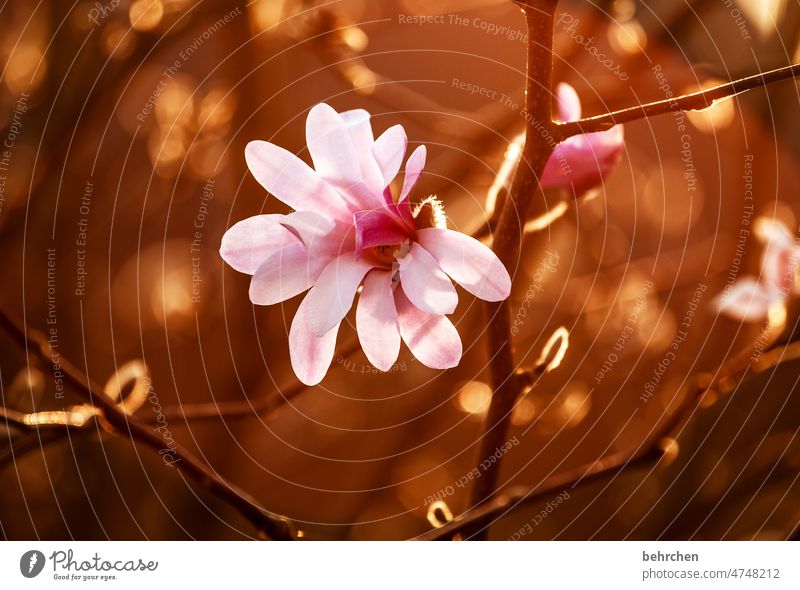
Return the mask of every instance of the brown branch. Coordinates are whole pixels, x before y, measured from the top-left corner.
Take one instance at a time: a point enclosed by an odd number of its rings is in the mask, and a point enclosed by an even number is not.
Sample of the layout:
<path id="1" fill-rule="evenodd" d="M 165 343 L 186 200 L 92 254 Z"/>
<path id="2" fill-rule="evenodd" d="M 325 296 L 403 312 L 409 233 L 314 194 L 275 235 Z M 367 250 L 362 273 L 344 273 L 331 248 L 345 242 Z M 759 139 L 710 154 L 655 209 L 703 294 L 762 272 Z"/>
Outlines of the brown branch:
<path id="1" fill-rule="evenodd" d="M 466 512 L 443 526 L 419 536 L 414 540 L 450 540 L 456 534 L 465 533 L 483 537 L 493 521 L 517 507 L 537 502 L 557 491 L 567 488 L 573 489 L 622 472 L 659 461 L 663 458 L 668 447 L 664 442 L 678 435 L 683 425 L 694 415 L 706 395 L 713 391 L 729 392 L 751 373 L 760 373 L 775 367 L 784 362 L 800 358 L 800 343 L 792 343 L 785 346 L 771 348 L 760 357 L 754 358 L 754 348 L 749 348 L 727 361 L 713 377 L 707 374 L 698 376 L 688 390 L 678 407 L 665 422 L 640 445 L 550 477 L 539 485 L 531 487 L 515 487 L 491 501 Z"/>
<path id="2" fill-rule="evenodd" d="M 657 101 L 571 122 L 559 123 L 555 126 L 555 136 L 559 142 L 576 135 L 607 130 L 618 124 L 677 111 L 701 110 L 710 107 L 716 101 L 732 97 L 743 92 L 795 77 L 800 76 L 800 63 L 751 76 L 679 97 Z"/>
<path id="3" fill-rule="evenodd" d="M 493 251 L 508 269 L 516 268 L 519 259 L 526 215 L 534 195 L 539 194 L 539 178 L 556 144 L 553 140 L 552 100 L 551 83 L 553 63 L 554 16 L 558 0 L 526 0 L 517 2 L 524 11 L 528 32 L 526 106 L 527 114 L 526 141 L 509 194 L 503 206 L 494 240 Z M 511 347 L 510 310 L 509 301 L 487 303 L 490 370 L 493 392 L 482 436 L 478 464 L 495 453 L 506 441 L 513 409 L 522 388 Z M 496 491 L 501 461 L 497 460 L 477 479 L 472 491 L 472 504 L 479 505 L 491 500 Z M 484 531 L 474 537 L 485 538 Z"/>
<path id="4" fill-rule="evenodd" d="M 176 443 L 170 443 L 170 453 L 175 460 L 171 464 L 210 492 L 232 505 L 258 530 L 267 537 L 278 540 L 293 540 L 296 534 L 292 522 L 284 516 L 270 512 L 243 490 L 223 478 L 186 449 Z M 127 432 L 131 439 L 145 445 L 158 452 L 164 450 L 165 443 L 155 431 L 140 420 L 127 414 L 94 382 L 75 365 L 59 353 L 59 365 L 66 379 L 92 406 L 100 410 L 105 421 L 119 433 Z M 51 362 L 53 351 L 45 335 L 34 330 L 28 330 L 5 310 L 0 308 L 0 327 L 14 337 L 22 347 L 32 349 L 46 364 Z"/>
<path id="5" fill-rule="evenodd" d="M 508 269 L 517 267 L 526 213 L 539 185 L 539 177 L 555 146 L 549 135 L 552 125 L 550 80 L 552 75 L 553 22 L 557 2 L 553 0 L 528 0 L 519 4 L 525 12 L 529 35 L 526 104 L 529 115 L 523 152 L 510 192 L 510 197 L 504 204 L 495 236 L 493 250 Z M 480 451 L 479 463 L 504 444 L 508 431 L 511 413 L 520 391 L 511 345 L 509 302 L 487 303 L 490 364 L 493 392 Z M 472 497 L 474 505 L 486 502 L 493 496 L 496 488 L 500 461 L 496 461 L 476 482 Z"/>

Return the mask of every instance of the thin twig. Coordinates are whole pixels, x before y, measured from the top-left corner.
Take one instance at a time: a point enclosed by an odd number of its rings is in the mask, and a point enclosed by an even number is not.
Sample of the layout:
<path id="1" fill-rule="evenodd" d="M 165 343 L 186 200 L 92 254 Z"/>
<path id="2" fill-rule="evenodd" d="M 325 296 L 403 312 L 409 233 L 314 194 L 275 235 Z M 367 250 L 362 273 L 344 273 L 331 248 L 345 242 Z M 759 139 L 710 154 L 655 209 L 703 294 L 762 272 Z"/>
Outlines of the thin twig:
<path id="1" fill-rule="evenodd" d="M 173 441 L 169 447 L 173 465 L 209 491 L 233 506 L 259 531 L 270 538 L 278 540 L 291 540 L 295 538 L 294 525 L 287 517 L 270 512 L 242 489 L 226 480 L 197 458 L 189 451 Z M 66 380 L 94 407 L 102 411 L 102 416 L 112 428 L 121 433 L 127 432 L 132 440 L 144 444 L 157 452 L 163 451 L 165 443 L 157 433 L 138 419 L 125 413 L 99 386 L 63 355 L 59 354 L 59 363 Z M 32 349 L 44 362 L 50 363 L 53 356 L 53 350 L 44 334 L 33 330 L 28 330 L 4 309 L 0 309 L 0 326 L 16 339 L 21 346 Z"/>
<path id="2" fill-rule="evenodd" d="M 666 99 L 574 121 L 556 124 L 555 135 L 559 142 L 576 135 L 607 130 L 618 124 L 677 111 L 701 110 L 710 107 L 716 101 L 732 97 L 743 92 L 795 77 L 800 76 L 800 64 L 794 64 L 761 74 L 757 74 L 711 88 L 674 98 Z"/>

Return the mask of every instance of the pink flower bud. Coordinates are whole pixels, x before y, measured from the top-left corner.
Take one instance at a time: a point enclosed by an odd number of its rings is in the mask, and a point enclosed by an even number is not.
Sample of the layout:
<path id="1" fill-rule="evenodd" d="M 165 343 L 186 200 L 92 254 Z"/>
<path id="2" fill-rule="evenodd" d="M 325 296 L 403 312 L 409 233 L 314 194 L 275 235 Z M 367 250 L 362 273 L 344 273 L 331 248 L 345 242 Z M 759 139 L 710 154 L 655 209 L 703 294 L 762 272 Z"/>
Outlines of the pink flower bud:
<path id="1" fill-rule="evenodd" d="M 607 131 L 574 136 L 567 139 L 558 145 L 547 163 L 541 181 L 544 189 L 560 188 L 567 189 L 577 198 L 598 186 L 616 166 L 620 161 L 624 147 L 623 125 L 618 125 Z M 576 121 L 581 118 L 581 102 L 573 87 L 563 82 L 558 87 L 559 119 L 564 122 Z"/>

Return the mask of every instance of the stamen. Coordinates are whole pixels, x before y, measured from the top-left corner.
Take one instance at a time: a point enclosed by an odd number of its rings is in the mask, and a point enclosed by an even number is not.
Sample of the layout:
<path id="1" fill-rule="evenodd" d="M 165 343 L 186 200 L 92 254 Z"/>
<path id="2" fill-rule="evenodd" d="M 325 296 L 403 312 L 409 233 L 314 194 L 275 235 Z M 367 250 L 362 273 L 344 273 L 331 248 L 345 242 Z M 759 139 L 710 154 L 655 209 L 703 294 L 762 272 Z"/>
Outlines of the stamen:
<path id="1" fill-rule="evenodd" d="M 434 194 L 425 199 L 418 205 L 413 213 L 417 229 L 435 228 L 442 229 L 447 229 L 447 219 L 443 204 Z"/>

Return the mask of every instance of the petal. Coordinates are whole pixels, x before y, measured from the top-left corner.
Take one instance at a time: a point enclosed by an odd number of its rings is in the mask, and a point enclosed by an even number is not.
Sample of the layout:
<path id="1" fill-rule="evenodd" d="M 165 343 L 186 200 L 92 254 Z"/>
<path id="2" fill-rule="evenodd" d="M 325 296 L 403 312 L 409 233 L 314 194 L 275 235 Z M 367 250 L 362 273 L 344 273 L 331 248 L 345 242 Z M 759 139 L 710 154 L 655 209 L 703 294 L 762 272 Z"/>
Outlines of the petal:
<path id="1" fill-rule="evenodd" d="M 779 221 L 774 219 L 763 218 L 759 218 L 756 223 L 755 232 L 759 239 L 767 244 L 772 243 L 788 246 L 794 244 L 795 239 L 793 235 L 786 225 Z"/>
<path id="2" fill-rule="evenodd" d="M 781 294 L 774 290 L 766 288 L 762 284 L 751 278 L 744 278 L 739 280 L 717 298 L 715 303 L 718 311 L 736 319 L 747 321 L 758 321 L 766 318 L 771 306 L 782 299 Z"/>
<path id="3" fill-rule="evenodd" d="M 367 209 L 382 206 L 384 202 L 380 189 L 376 190 L 376 186 L 367 184 L 370 179 L 363 176 L 361 168 L 361 161 L 352 140 L 347 126 L 344 120 L 333 108 L 326 104 L 318 104 L 309 112 L 306 131 L 307 143 L 317 173 L 337 190 L 351 210 Z M 377 163 L 374 170 L 378 171 Z"/>
<path id="4" fill-rule="evenodd" d="M 395 300 L 398 316 L 399 327 L 403 340 L 417 359 L 426 366 L 436 369 L 447 369 L 457 366 L 462 356 L 462 345 L 458 332 L 449 319 L 442 315 L 429 314 L 419 309 L 409 301 L 401 285 L 395 289 Z"/>
<path id="5" fill-rule="evenodd" d="M 782 244 L 771 244 L 767 245 L 762 255 L 762 267 L 761 271 L 765 284 L 788 295 L 792 291 L 795 279 L 795 273 L 797 266 L 797 249 L 794 247 L 787 247 Z"/>
<path id="6" fill-rule="evenodd" d="M 576 136 L 568 139 L 558 146 L 548 161 L 542 176 L 542 185 L 544 189 L 559 188 L 570 189 L 577 198 L 600 184 L 619 162 L 624 146 L 623 126 L 619 125 L 607 131 Z M 560 83 L 557 90 L 558 96 L 559 119 L 563 121 L 574 121 L 581 117 L 581 105 L 579 97 L 573 87 L 565 83 Z"/>
<path id="7" fill-rule="evenodd" d="M 761 260 L 761 274 L 765 284 L 783 292 L 787 294 L 793 290 L 795 272 L 797 265 L 798 248 L 794 237 L 786 226 L 779 221 L 764 219 L 759 219 L 756 223 L 756 232 L 758 236 L 765 244 Z"/>
<path id="8" fill-rule="evenodd" d="M 581 103 L 578 94 L 572 86 L 566 83 L 560 83 L 557 88 L 557 92 L 559 115 L 559 119 L 563 122 L 570 122 L 580 119 L 582 112 Z"/>
<path id="9" fill-rule="evenodd" d="M 477 297 L 487 301 L 502 301 L 509 296 L 511 288 L 511 279 L 506 269 L 494 253 L 486 246 L 476 239 L 456 231 L 445 229 L 428 228 L 417 231 L 419 243 L 435 258 L 442 270 L 465 289 Z"/>
<path id="10" fill-rule="evenodd" d="M 329 236 L 336 226 L 335 222 L 314 212 L 308 211 L 297 211 L 284 217 L 282 225 L 287 228 L 302 241 L 308 250 L 312 252 L 317 252 L 326 250 L 325 238 Z"/>
<path id="11" fill-rule="evenodd" d="M 420 244 L 414 243 L 407 255 L 399 260 L 400 276 L 404 291 L 413 304 L 422 310 L 432 314 L 449 314 L 454 312 L 458 302 L 458 295 L 450 280 L 440 267 L 432 255 L 425 250 Z"/>
<path id="12" fill-rule="evenodd" d="M 281 224 L 286 216 L 273 214 L 254 216 L 239 222 L 227 230 L 223 236 L 220 249 L 220 254 L 224 261 L 237 271 L 251 275 L 255 272 L 259 265 L 271 255 L 282 247 L 296 241 L 296 237 Z"/>
<path id="13" fill-rule="evenodd" d="M 255 272 L 251 281 L 249 293 L 250 299 L 255 305 L 272 305 L 286 300 L 309 289 L 319 275 L 325 260 L 310 256 L 305 246 L 298 241 L 281 248 L 263 262 Z"/>
<path id="14" fill-rule="evenodd" d="M 372 264 L 362 260 L 356 259 L 353 252 L 342 255 L 329 262 L 317 279 L 308 296 L 308 309 L 309 325 L 313 332 L 321 336 L 342 320 L 351 307 L 355 294 L 365 275 L 372 268 Z"/>
<path id="15" fill-rule="evenodd" d="M 407 136 L 404 128 L 400 125 L 395 125 L 387 130 L 376 140 L 372 149 L 373 154 L 382 173 L 384 181 L 384 187 L 388 186 L 394 179 L 397 175 L 401 167 L 407 148 Z"/>
<path id="16" fill-rule="evenodd" d="M 408 229 L 415 229 L 415 222 L 411 206 L 409 199 L 405 199 L 397 204 L 392 204 L 392 205 Z"/>
<path id="17" fill-rule="evenodd" d="M 359 211 L 353 214 L 356 232 L 356 252 L 360 255 L 364 249 L 378 246 L 393 245 L 398 245 L 411 239 L 411 235 L 397 216 L 385 210 L 370 210 L 366 211 Z"/>
<path id="18" fill-rule="evenodd" d="M 371 114 L 362 108 L 341 113 L 351 139 L 358 158 L 364 184 L 374 193 L 380 194 L 385 187 L 382 171 L 373 153 L 373 146 L 375 142 L 371 125 Z"/>
<path id="19" fill-rule="evenodd" d="M 392 286 L 392 272 L 374 269 L 367 274 L 359 300 L 356 313 L 356 323 L 358 335 L 361 345 L 370 363 L 382 371 L 388 371 L 397 359 L 400 347 L 400 333 Z"/>
<path id="20" fill-rule="evenodd" d="M 333 108 L 326 104 L 322 103 L 312 108 L 307 119 L 306 135 L 307 145 L 313 161 L 316 172 L 323 178 L 339 186 L 349 186 L 362 180 L 360 167 L 356 151 L 344 120 Z"/>
<path id="21" fill-rule="evenodd" d="M 310 295 L 304 298 L 299 307 L 292 322 L 289 337 L 290 357 L 292 366 L 299 380 L 306 385 L 311 386 L 315 385 L 322 381 L 333 359 L 339 324 L 335 325 L 331 330 L 322 335 L 316 335 L 308 326 L 308 302 Z"/>
<path id="22" fill-rule="evenodd" d="M 410 192 L 416 184 L 420 175 L 424 168 L 426 160 L 426 147 L 423 145 L 415 149 L 406 164 L 405 174 L 403 186 L 398 202 L 403 202 L 408 196 Z"/>
<path id="23" fill-rule="evenodd" d="M 547 163 L 542 176 L 542 185 L 544 189 L 559 188 L 570 189 L 573 193 L 577 197 L 598 186 L 620 161 L 624 147 L 623 127 L 618 125 L 608 131 L 571 137 L 557 146 Z"/>
<path id="24" fill-rule="evenodd" d="M 347 215 L 348 210 L 343 200 L 320 176 L 298 157 L 279 146 L 263 141 L 253 141 L 246 146 L 245 155 L 249 169 L 258 182 L 279 200 L 296 210 L 310 210 L 335 217 Z"/>
<path id="25" fill-rule="evenodd" d="M 357 152 L 364 150 L 368 151 L 371 150 L 375 140 L 374 139 L 371 123 L 371 116 L 369 112 L 363 109 L 357 109 L 340 113 L 349 133 L 354 146 Z"/>

